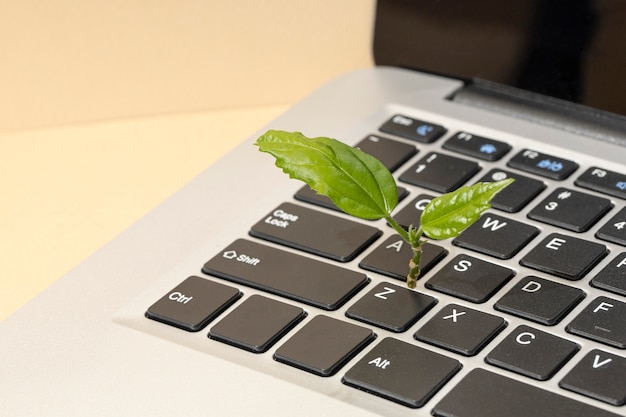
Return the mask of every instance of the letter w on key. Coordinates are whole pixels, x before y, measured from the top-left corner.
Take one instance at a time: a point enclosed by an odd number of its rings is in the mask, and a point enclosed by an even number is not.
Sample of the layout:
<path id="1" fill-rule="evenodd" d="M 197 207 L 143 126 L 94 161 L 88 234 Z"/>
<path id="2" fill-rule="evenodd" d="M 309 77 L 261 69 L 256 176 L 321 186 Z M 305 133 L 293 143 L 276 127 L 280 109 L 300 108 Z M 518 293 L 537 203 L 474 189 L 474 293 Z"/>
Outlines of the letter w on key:
<path id="1" fill-rule="evenodd" d="M 482 228 L 486 229 L 490 229 L 491 231 L 495 231 L 507 225 L 507 223 L 502 221 L 498 219 L 492 219 L 491 217 L 487 217 L 483 223 Z"/>

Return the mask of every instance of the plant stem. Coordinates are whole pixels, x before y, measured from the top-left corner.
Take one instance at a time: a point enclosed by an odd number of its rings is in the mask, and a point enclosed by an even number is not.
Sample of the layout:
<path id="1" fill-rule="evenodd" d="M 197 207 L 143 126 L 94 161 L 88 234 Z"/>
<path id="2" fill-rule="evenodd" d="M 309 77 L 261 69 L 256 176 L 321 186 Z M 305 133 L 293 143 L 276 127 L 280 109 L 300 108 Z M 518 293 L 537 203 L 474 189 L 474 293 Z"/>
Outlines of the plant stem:
<path id="1" fill-rule="evenodd" d="M 421 239 L 423 232 L 421 225 L 417 230 L 411 225 L 407 231 L 401 226 L 389 214 L 384 218 L 388 223 L 411 247 L 413 255 L 409 263 L 409 272 L 407 276 L 407 286 L 412 289 L 416 287 L 417 281 L 420 271 L 420 262 L 422 251 L 422 246 L 424 242 Z"/>

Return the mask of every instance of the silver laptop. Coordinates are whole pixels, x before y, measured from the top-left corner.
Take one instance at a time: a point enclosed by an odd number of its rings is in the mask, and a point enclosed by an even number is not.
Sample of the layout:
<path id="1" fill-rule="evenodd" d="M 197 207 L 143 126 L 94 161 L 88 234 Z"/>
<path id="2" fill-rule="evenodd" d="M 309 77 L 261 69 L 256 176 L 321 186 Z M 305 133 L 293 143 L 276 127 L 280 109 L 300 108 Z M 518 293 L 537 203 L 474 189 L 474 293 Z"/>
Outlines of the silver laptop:
<path id="1" fill-rule="evenodd" d="M 384 221 L 360 221 L 336 210 L 333 204 L 282 174 L 253 144 L 256 134 L 21 310 L 0 325 L 0 416 L 305 416 L 585 417 L 626 416 L 626 81 L 626 49 L 621 23 L 626 13 L 626 3 L 615 1 L 378 1 L 373 48 L 377 67 L 344 75 L 317 90 L 257 133 L 271 128 L 337 138 L 378 157 L 396 176 L 401 201 L 394 215 L 403 226 L 417 222 L 425 204 L 437 195 L 480 181 L 516 178 L 476 223 L 452 241 L 430 241 L 424 251 L 423 272 L 414 291 L 405 286 L 408 247 Z"/>

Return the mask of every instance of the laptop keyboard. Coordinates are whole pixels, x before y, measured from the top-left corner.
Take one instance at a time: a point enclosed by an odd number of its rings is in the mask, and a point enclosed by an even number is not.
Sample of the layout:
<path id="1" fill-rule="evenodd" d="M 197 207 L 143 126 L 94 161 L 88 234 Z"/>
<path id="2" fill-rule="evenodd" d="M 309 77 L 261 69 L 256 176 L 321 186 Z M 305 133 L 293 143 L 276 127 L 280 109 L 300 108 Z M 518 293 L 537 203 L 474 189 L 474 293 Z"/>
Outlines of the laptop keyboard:
<path id="1" fill-rule="evenodd" d="M 398 114 L 381 122 L 378 130 L 355 145 L 380 159 L 398 178 L 400 204 L 394 216 L 402 226 L 416 224 L 425 205 L 435 196 L 475 182 L 516 178 L 514 183 L 494 198 L 491 209 L 457 238 L 444 242 L 431 241 L 425 245 L 417 291 L 409 290 L 404 282 L 412 249 L 383 222 L 360 221 L 339 213 L 331 201 L 303 186 L 290 201 L 279 202 L 250 227 L 249 236 L 233 241 L 197 267 L 202 272 L 187 278 L 145 310 L 148 318 L 191 332 L 206 332 L 206 343 L 225 343 L 241 350 L 241 355 L 271 355 L 277 367 L 285 365 L 323 377 L 338 376 L 345 390 L 356 390 L 412 408 L 424 408 L 436 416 L 480 417 L 532 416 L 599 416 L 626 415 L 626 350 L 626 175 L 533 149 L 516 149 L 514 144 Z"/>

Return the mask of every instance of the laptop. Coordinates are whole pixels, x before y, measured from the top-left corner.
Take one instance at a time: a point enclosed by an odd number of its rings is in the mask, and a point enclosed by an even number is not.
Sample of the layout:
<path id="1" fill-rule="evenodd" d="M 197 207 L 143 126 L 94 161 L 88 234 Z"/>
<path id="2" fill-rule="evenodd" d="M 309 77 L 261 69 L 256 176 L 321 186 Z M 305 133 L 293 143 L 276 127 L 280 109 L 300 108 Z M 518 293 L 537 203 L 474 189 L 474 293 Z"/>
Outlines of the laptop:
<path id="1" fill-rule="evenodd" d="M 621 26 L 626 3 L 615 1 L 378 1 L 373 44 L 376 67 L 344 74 L 303 99 L 0 325 L 0 416 L 306 416 L 585 417 L 626 416 L 626 107 L 624 73 L 626 53 Z M 415 224 L 426 203 L 441 194 L 476 182 L 515 178 L 515 182 L 493 200 L 493 206 L 456 239 L 427 242 L 416 289 L 406 287 L 407 248 L 386 222 L 354 219 L 282 172 L 252 144 L 268 128 L 336 138 L 378 157 L 396 176 L 401 201 L 393 215 L 401 225 Z"/>

